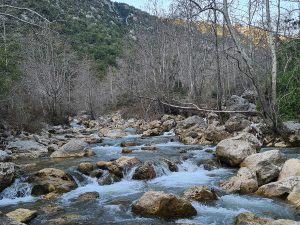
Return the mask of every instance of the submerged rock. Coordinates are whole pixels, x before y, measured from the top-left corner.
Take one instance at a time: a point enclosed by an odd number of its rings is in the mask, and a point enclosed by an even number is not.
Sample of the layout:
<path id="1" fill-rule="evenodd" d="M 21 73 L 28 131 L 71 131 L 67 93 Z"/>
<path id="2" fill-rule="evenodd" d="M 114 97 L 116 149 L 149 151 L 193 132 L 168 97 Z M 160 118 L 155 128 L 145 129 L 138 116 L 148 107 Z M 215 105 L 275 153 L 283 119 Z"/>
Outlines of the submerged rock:
<path id="1" fill-rule="evenodd" d="M 247 194 L 255 192 L 258 188 L 258 184 L 257 179 L 255 172 L 254 172 L 249 169 L 245 167 L 241 167 L 243 168 L 240 168 L 236 175 L 232 177 L 228 180 L 223 182 L 221 182 L 221 186 L 226 192 L 230 193 L 234 193 Z"/>
<path id="2" fill-rule="evenodd" d="M 163 192 L 148 191 L 139 200 L 132 205 L 132 211 L 137 214 L 144 216 L 157 216 L 165 218 L 185 218 L 197 215 L 196 209 L 192 206 L 190 202 L 182 198 L 180 198 L 172 194 L 168 194 Z"/>
<path id="3" fill-rule="evenodd" d="M 14 220 L 18 221 L 22 223 L 27 223 L 31 221 L 31 220 L 37 216 L 37 211 L 33 210 L 26 209 L 20 208 L 6 214 L 8 217 Z"/>
<path id="4" fill-rule="evenodd" d="M 286 160 L 287 159 L 285 155 L 278 150 L 271 150 L 261 153 L 253 154 L 249 156 L 242 162 L 240 166 L 242 167 L 246 167 L 256 173 L 259 186 L 270 182 L 276 180 L 279 175 L 282 166 Z"/>
<path id="5" fill-rule="evenodd" d="M 257 138 L 253 135 L 249 133 L 248 133 L 243 132 L 238 135 L 234 137 L 226 139 L 222 141 L 217 145 L 216 150 L 216 155 L 218 159 L 222 162 L 227 164 L 231 166 L 239 166 L 242 161 L 247 157 L 253 154 L 257 153 L 257 149 L 261 148 L 261 144 Z"/>
<path id="6" fill-rule="evenodd" d="M 90 149 L 88 149 L 88 144 L 85 142 L 81 140 L 71 140 L 56 151 L 51 154 L 50 157 L 53 158 L 61 158 L 78 157 L 82 157 L 89 156 L 92 154 Z"/>
<path id="7" fill-rule="evenodd" d="M 300 176 L 300 160 L 298 159 L 290 159 L 285 162 L 281 171 L 279 175 L 279 176 L 278 180 L 282 180 L 288 177 L 295 176 Z"/>
<path id="8" fill-rule="evenodd" d="M 154 164 L 152 162 L 146 161 L 134 171 L 134 173 L 132 177 L 132 179 L 137 180 L 148 180 L 152 179 L 156 177 L 156 172 L 154 166 Z"/>
<path id="9" fill-rule="evenodd" d="M 68 192 L 76 188 L 78 186 L 77 185 L 73 178 L 67 173 L 65 171 L 53 168 L 45 168 L 36 173 L 36 174 L 29 179 L 33 184 L 32 193 L 33 195 L 37 196 L 41 195 L 45 195 L 49 193 L 59 193 L 57 194 Z"/>
<path id="10" fill-rule="evenodd" d="M 9 163 L 5 162 L 7 163 L 0 163 L 0 192 L 2 191 L 13 183 L 14 179 L 16 175 L 15 164 L 13 163 Z"/>
<path id="11" fill-rule="evenodd" d="M 187 199 L 196 201 L 205 202 L 217 200 L 218 198 L 214 190 L 212 190 L 207 186 L 194 186 L 185 191 L 183 197 Z"/>

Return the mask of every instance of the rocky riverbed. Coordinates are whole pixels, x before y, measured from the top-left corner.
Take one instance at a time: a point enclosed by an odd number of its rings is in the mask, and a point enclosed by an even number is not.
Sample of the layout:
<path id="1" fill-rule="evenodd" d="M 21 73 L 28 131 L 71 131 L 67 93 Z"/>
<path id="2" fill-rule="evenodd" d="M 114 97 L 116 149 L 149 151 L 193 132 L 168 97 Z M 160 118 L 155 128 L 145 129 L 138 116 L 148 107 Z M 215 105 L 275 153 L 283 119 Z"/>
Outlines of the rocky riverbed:
<path id="1" fill-rule="evenodd" d="M 300 216 L 300 148 L 296 147 L 298 138 L 297 124 L 287 125 L 291 131 L 289 137 L 281 138 L 269 136 L 264 132 L 263 121 L 254 116 L 233 115 L 222 125 L 217 115 L 212 113 L 204 118 L 197 116 L 188 117 L 164 115 L 160 120 L 148 121 L 132 119 L 124 120 L 119 113 L 93 120 L 87 114 L 73 118 L 70 126 L 49 126 L 39 134 L 20 133 L 5 136 L 5 146 L 0 153 L 0 224 L 167 224 L 200 224 L 205 225 L 220 224 L 299 224 Z"/>

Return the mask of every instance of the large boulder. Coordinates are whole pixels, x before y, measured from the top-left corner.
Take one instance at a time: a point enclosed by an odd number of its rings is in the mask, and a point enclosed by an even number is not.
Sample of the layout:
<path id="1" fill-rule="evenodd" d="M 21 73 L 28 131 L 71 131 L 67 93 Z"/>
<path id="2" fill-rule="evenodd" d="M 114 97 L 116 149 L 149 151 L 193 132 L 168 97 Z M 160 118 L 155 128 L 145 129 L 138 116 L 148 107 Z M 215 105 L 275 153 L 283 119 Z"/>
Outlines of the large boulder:
<path id="1" fill-rule="evenodd" d="M 247 212 L 246 212 L 238 215 L 235 219 L 235 224 L 233 225 L 299 225 L 300 223 L 295 221 L 283 219 L 275 220 L 268 218 L 262 218 L 258 217 L 251 213 Z"/>
<path id="2" fill-rule="evenodd" d="M 231 117 L 225 122 L 225 126 L 226 130 L 227 131 L 231 133 L 238 131 L 240 131 L 244 129 L 250 125 L 251 123 L 250 121 L 246 119 L 244 115 L 240 114 L 238 114 Z"/>
<path id="3" fill-rule="evenodd" d="M 7 149 L 11 151 L 12 152 L 12 156 L 16 158 L 37 158 L 42 156 L 47 155 L 48 151 L 47 147 L 38 143 L 38 142 L 27 140 L 23 140 L 25 141 L 19 141 L 11 142 L 7 145 Z"/>
<path id="4" fill-rule="evenodd" d="M 300 176 L 300 160 L 298 159 L 290 159 L 285 162 L 279 175 L 279 176 L 278 180 L 282 180 L 288 177 L 295 176 Z"/>
<path id="5" fill-rule="evenodd" d="M 89 145 L 85 142 L 81 140 L 71 140 L 56 151 L 51 154 L 50 157 L 53 158 L 62 158 L 79 157 L 90 156 L 90 151 L 92 150 L 88 149 L 88 147 Z"/>
<path id="6" fill-rule="evenodd" d="M 20 208 L 6 214 L 6 216 L 7 216 L 12 219 L 22 223 L 27 223 L 31 221 L 31 220 L 37 216 L 37 211 L 33 210 L 26 209 L 22 208 Z"/>
<path id="7" fill-rule="evenodd" d="M 36 196 L 49 194 L 50 193 L 59 193 L 57 194 L 68 192 L 76 188 L 78 186 L 77 185 L 73 178 L 69 174 L 62 170 L 53 168 L 46 168 L 41 170 L 35 174 L 31 177 L 29 179 L 30 182 L 33 183 L 32 194 Z"/>
<path id="8" fill-rule="evenodd" d="M 157 216 L 170 219 L 175 218 L 185 218 L 197 215 L 196 209 L 192 206 L 190 202 L 182 198 L 180 198 L 174 195 L 161 192 L 149 191 L 144 194 L 139 200 L 132 205 L 132 211 L 137 214 L 144 216 Z"/>
<path id="9" fill-rule="evenodd" d="M 218 199 L 218 198 L 214 190 L 211 190 L 209 187 L 205 186 L 195 186 L 190 188 L 185 191 L 183 197 L 190 200 L 204 202 L 213 201 Z"/>
<path id="10" fill-rule="evenodd" d="M 222 162 L 231 166 L 239 166 L 242 161 L 247 157 L 250 155 L 257 153 L 257 151 L 261 146 L 261 144 L 259 140 L 253 135 L 249 133 L 243 132 L 236 136 L 231 138 L 226 139 L 222 141 L 217 145 L 216 150 L 216 155 L 218 159 Z"/>
<path id="11" fill-rule="evenodd" d="M 252 171 L 245 167 L 242 167 L 237 173 L 236 175 L 232 177 L 228 180 L 221 183 L 221 187 L 227 192 L 230 193 L 234 193 L 247 194 L 255 192 L 258 188 L 258 184 L 256 176 L 256 174 Z"/>
<path id="12" fill-rule="evenodd" d="M 0 163 L 0 192 L 4 190 L 6 188 L 11 185 L 14 180 L 14 179 L 16 175 L 15 164 L 13 163 L 9 163 L 5 162 L 7 163 Z"/>
<path id="13" fill-rule="evenodd" d="M 232 95 L 226 102 L 226 106 L 227 110 L 236 111 L 256 111 L 256 107 L 255 105 L 251 103 L 246 99 L 236 95 Z"/>
<path id="14" fill-rule="evenodd" d="M 192 116 L 190 117 L 189 117 L 184 120 L 179 122 L 178 125 L 178 126 L 183 128 L 186 129 L 191 127 L 195 125 L 197 125 L 201 127 L 206 127 L 207 125 L 207 124 L 204 118 L 197 116 Z"/>
<path id="15" fill-rule="evenodd" d="M 293 188 L 293 189 L 287 197 L 287 200 L 296 206 L 299 211 L 300 209 L 300 186 L 298 183 L 298 185 Z"/>
<path id="16" fill-rule="evenodd" d="M 271 150 L 261 153 L 253 154 L 247 157 L 240 165 L 242 167 L 246 167 L 256 173 L 257 177 L 258 185 L 260 186 L 275 180 L 279 175 L 282 166 L 286 160 L 287 159 L 285 155 L 278 150 Z"/>
<path id="17" fill-rule="evenodd" d="M 146 161 L 140 166 L 136 168 L 132 177 L 132 179 L 137 180 L 148 180 L 152 179 L 156 177 L 156 172 L 154 166 L 152 162 Z"/>
<path id="18" fill-rule="evenodd" d="M 257 190 L 256 194 L 268 197 L 287 197 L 287 200 L 298 207 L 300 210 L 300 176 L 294 176 L 292 177 L 288 177 L 279 181 L 267 184 L 262 186 Z"/>

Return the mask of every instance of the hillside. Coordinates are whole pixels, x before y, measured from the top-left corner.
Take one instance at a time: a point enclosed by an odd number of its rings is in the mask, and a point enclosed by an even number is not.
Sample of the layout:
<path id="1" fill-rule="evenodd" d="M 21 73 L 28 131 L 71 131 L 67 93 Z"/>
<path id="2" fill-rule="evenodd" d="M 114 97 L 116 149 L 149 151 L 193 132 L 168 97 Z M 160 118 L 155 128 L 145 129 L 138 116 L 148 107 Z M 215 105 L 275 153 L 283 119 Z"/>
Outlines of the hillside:
<path id="1" fill-rule="evenodd" d="M 109 65 L 116 66 L 116 58 L 122 53 L 122 40 L 127 31 L 139 24 L 146 24 L 151 17 L 146 13 L 125 4 L 112 2 L 108 0 L 87 0 L 85 1 L 77 0 L 4 0 L 4 3 L 19 7 L 25 7 L 34 10 L 51 21 L 51 28 L 59 32 L 79 54 L 85 57 L 88 56 L 96 61 L 101 75 L 105 75 L 107 69 Z M 30 12 L 19 10 L 8 9 L 9 14 L 17 15 L 23 19 L 28 21 L 37 22 Z M 29 30 L 26 28 L 25 33 Z"/>

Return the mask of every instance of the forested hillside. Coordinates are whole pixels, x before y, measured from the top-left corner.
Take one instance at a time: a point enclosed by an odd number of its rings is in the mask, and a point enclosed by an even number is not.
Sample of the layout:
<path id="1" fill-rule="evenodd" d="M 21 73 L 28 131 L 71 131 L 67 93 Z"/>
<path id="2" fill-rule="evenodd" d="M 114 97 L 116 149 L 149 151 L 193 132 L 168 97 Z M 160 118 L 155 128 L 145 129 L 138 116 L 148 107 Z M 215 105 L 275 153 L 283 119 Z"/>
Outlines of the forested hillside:
<path id="1" fill-rule="evenodd" d="M 300 225 L 300 0 L 149 0 L 144 12 L 128 5 L 108 0 L 0 0 L 0 225 L 169 225 L 173 224 L 230 225 Z M 131 0 L 132 4 L 140 4 L 141 0 Z"/>

